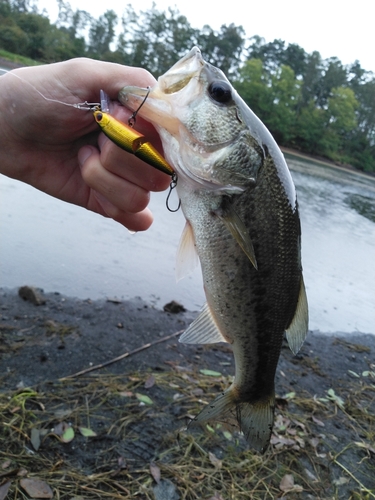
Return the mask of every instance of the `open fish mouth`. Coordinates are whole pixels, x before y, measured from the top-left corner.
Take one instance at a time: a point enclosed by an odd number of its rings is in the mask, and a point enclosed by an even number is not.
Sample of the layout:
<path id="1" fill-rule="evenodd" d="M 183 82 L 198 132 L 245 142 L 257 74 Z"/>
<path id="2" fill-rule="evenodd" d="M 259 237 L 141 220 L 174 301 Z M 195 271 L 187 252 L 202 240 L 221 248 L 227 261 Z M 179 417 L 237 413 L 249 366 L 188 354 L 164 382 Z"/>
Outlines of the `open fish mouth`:
<path id="1" fill-rule="evenodd" d="M 202 68 L 207 64 L 203 59 L 200 49 L 198 47 L 194 47 L 193 49 L 174 65 L 168 72 L 161 76 L 158 80 L 160 86 L 160 90 L 167 94 L 172 94 L 178 92 L 189 84 L 192 78 L 197 76 Z"/>
<path id="2" fill-rule="evenodd" d="M 168 72 L 158 78 L 158 85 L 151 89 L 142 88 L 134 86 L 124 86 L 119 93 L 119 98 L 122 103 L 131 109 L 136 109 L 146 97 L 149 99 L 161 98 L 160 94 L 174 94 L 185 88 L 193 78 L 198 76 L 201 69 L 206 64 L 202 57 L 200 49 L 195 47 L 172 67 Z"/>

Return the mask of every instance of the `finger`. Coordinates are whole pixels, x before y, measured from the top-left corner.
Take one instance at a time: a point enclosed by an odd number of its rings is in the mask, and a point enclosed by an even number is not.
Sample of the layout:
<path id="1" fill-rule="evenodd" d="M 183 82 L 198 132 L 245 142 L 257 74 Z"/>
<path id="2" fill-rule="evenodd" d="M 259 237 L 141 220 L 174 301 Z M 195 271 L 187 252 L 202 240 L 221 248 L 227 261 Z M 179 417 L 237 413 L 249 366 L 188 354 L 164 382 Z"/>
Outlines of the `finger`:
<path id="1" fill-rule="evenodd" d="M 101 208 L 105 215 L 113 219 L 121 224 L 131 231 L 135 231 L 135 232 L 147 230 L 151 225 L 153 221 L 153 216 L 150 210 L 146 208 L 140 212 L 134 214 L 132 213 L 127 213 L 120 210 L 102 195 L 94 191 L 93 194 L 97 202 Z"/>
<path id="2" fill-rule="evenodd" d="M 149 201 L 149 192 L 145 189 L 105 169 L 100 160 L 100 156 L 96 149 L 89 146 L 86 146 L 79 151 L 78 157 L 81 164 L 81 174 L 86 184 L 99 193 L 113 205 L 122 212 L 134 214 L 145 209 Z M 88 150 L 90 150 L 90 155 L 87 157 Z"/>
<path id="3" fill-rule="evenodd" d="M 162 191 L 168 188 L 171 181 L 170 176 L 158 170 L 154 167 L 145 163 L 134 155 L 123 150 L 110 141 L 108 138 L 101 134 L 98 142 L 101 150 L 101 162 L 104 168 L 116 175 L 125 179 L 133 184 L 137 185 L 147 191 Z"/>

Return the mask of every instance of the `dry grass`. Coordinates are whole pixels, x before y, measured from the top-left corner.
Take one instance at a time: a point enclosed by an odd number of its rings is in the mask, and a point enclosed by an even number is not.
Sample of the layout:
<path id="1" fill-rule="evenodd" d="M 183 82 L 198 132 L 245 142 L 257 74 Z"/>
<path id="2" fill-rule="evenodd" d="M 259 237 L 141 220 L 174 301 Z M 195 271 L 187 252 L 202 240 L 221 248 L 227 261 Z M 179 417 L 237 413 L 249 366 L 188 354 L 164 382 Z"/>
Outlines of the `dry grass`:
<path id="1" fill-rule="evenodd" d="M 309 394 L 292 393 L 279 397 L 274 432 L 269 450 L 262 456 L 248 450 L 241 436 L 225 424 L 212 424 L 204 428 L 184 430 L 188 416 L 197 414 L 204 403 L 209 402 L 215 393 L 229 385 L 228 377 L 203 375 L 174 365 L 169 372 L 127 374 L 121 377 L 108 374 L 94 374 L 0 394 L 0 498 L 16 500 L 30 498 L 21 485 L 22 478 L 38 478 L 49 485 L 55 499 L 83 500 L 96 499 L 178 499 L 235 500 L 288 498 L 335 499 L 375 499 L 375 385 L 371 375 L 354 378 L 345 395 L 338 396 L 334 390 L 319 398 Z M 93 430 L 96 435 L 87 438 L 81 434 Z M 10 484 L 8 494 L 1 495 Z"/>

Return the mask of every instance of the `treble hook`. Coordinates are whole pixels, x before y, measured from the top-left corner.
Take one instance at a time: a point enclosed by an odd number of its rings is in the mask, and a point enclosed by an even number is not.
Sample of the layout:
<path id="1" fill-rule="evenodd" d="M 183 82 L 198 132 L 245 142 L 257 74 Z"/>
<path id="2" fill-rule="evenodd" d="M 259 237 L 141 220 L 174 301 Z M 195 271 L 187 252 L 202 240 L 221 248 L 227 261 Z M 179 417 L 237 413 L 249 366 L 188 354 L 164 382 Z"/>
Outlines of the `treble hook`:
<path id="1" fill-rule="evenodd" d="M 169 211 L 175 213 L 173 212 L 177 212 L 180 208 L 181 204 L 181 200 L 179 199 L 178 207 L 175 209 L 171 209 L 169 205 L 169 199 L 171 194 L 174 188 L 175 189 L 176 188 L 178 179 L 177 175 L 175 172 L 172 174 L 169 192 L 167 196 L 166 202 L 166 206 Z"/>
<path id="2" fill-rule="evenodd" d="M 128 125 L 133 128 L 136 122 L 136 117 L 138 113 L 148 97 L 150 92 L 151 88 L 149 85 L 147 88 L 147 93 L 144 98 L 142 102 L 137 109 L 138 110 L 135 110 L 129 118 L 128 121 Z"/>

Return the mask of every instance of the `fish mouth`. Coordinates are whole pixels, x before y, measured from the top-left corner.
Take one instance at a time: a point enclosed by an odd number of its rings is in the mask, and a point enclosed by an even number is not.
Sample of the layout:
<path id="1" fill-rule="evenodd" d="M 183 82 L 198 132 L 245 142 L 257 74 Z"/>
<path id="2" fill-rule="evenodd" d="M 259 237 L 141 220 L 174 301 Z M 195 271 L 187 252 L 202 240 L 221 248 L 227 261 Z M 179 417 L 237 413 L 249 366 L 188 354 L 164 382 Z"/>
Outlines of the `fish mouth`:
<path id="1" fill-rule="evenodd" d="M 197 47 L 193 47 L 193 49 L 180 60 L 172 66 L 169 71 L 160 77 L 159 77 L 158 81 L 160 88 L 164 94 L 173 94 L 185 88 L 194 76 L 197 76 L 206 63 L 203 59 L 200 49 Z"/>
<path id="2" fill-rule="evenodd" d="M 194 78 L 198 79 L 201 71 L 207 64 L 204 60 L 199 47 L 193 47 L 193 49 L 181 59 L 177 62 L 163 75 L 159 77 L 156 85 L 150 89 L 133 86 L 126 86 L 121 89 L 118 96 L 121 103 L 132 111 L 136 113 L 141 117 L 152 123 L 157 128 L 159 126 L 165 128 L 170 134 L 175 135 L 178 130 L 179 120 L 173 116 L 172 108 L 174 99 L 178 97 L 181 109 L 185 104 L 183 93 L 180 92 L 187 87 Z M 189 94 L 189 100 L 191 100 L 191 94 Z"/>

